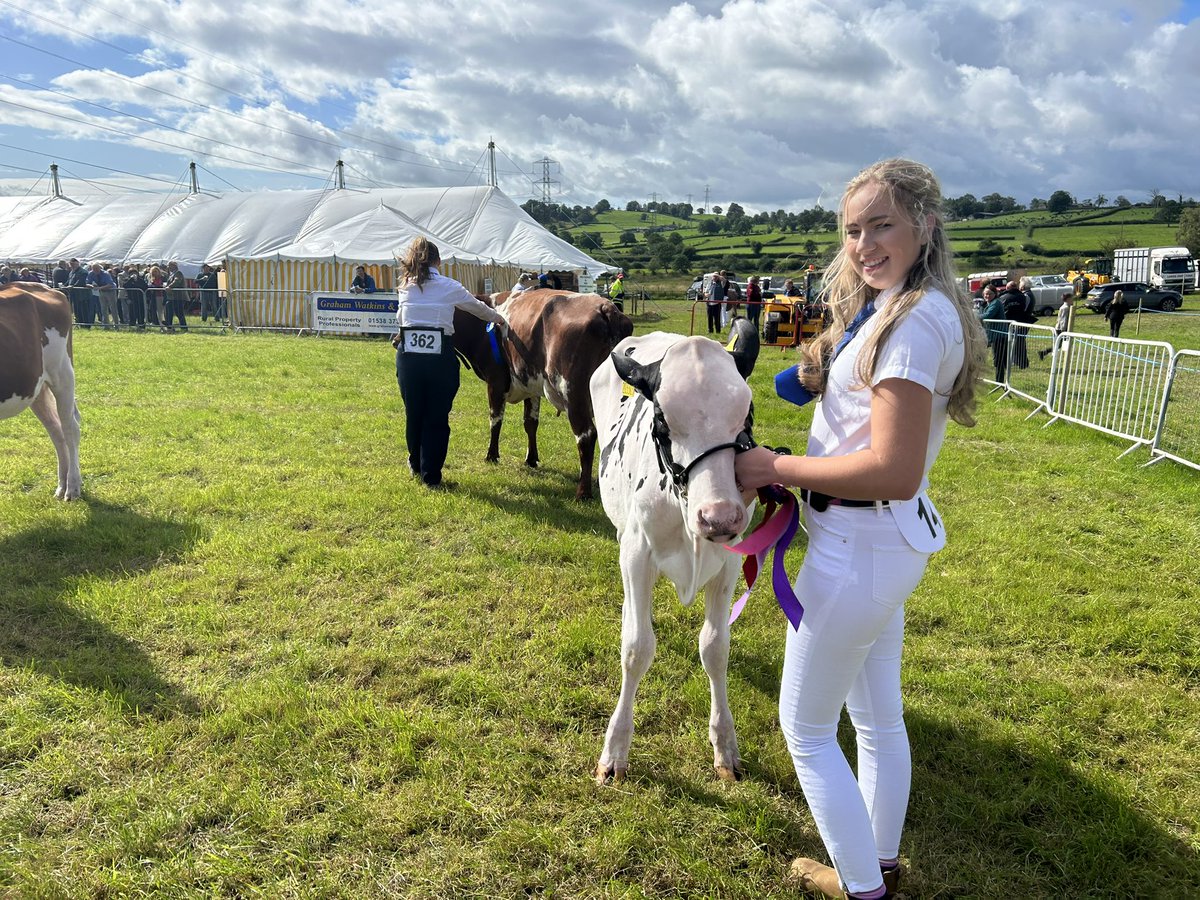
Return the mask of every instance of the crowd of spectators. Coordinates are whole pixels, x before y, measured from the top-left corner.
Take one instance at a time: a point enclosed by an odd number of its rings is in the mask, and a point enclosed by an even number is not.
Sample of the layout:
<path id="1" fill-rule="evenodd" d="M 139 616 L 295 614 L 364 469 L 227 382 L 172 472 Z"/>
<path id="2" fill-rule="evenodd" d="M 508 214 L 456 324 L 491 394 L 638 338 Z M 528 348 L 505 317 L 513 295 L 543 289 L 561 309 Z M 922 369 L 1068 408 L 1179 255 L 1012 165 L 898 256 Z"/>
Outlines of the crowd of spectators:
<path id="1" fill-rule="evenodd" d="M 0 266 L 0 286 L 10 283 L 41 283 L 62 290 L 72 304 L 76 326 L 87 328 L 97 325 L 107 329 L 125 328 L 143 331 L 149 326 L 165 333 L 188 330 L 187 315 L 198 302 L 201 321 L 223 324 L 227 315 L 226 300 L 223 292 L 218 289 L 218 270 L 205 263 L 191 285 L 174 261 L 154 265 L 120 264 L 96 262 L 84 267 L 78 259 L 72 258 L 40 271 L 27 267 Z"/>

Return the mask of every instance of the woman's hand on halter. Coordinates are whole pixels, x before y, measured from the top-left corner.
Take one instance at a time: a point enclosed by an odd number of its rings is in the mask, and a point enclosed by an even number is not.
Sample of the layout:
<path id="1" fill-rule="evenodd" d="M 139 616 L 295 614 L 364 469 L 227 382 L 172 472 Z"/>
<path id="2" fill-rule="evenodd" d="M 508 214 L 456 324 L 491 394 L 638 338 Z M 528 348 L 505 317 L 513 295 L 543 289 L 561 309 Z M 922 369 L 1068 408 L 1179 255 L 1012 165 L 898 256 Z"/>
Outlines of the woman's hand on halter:
<path id="1" fill-rule="evenodd" d="M 780 483 L 780 475 L 777 468 L 777 463 L 782 457 L 775 451 L 759 446 L 738 454 L 735 459 L 735 475 L 738 487 L 742 492 L 743 499 L 748 502 L 747 497 L 756 497 L 758 488 L 770 484 Z"/>

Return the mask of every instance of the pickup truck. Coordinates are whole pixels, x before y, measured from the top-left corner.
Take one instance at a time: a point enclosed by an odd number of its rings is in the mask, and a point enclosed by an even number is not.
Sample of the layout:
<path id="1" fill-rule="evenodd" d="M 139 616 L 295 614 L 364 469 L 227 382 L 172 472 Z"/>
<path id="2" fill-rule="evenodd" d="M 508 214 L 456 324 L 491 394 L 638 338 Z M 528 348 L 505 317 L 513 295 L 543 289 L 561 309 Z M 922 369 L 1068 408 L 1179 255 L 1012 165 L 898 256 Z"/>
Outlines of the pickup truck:
<path id="1" fill-rule="evenodd" d="M 1031 291 L 1034 296 L 1034 314 L 1038 316 L 1045 316 L 1054 315 L 1062 304 L 1063 299 L 1073 294 L 1073 286 L 1063 275 L 1059 274 L 1029 276 Z"/>

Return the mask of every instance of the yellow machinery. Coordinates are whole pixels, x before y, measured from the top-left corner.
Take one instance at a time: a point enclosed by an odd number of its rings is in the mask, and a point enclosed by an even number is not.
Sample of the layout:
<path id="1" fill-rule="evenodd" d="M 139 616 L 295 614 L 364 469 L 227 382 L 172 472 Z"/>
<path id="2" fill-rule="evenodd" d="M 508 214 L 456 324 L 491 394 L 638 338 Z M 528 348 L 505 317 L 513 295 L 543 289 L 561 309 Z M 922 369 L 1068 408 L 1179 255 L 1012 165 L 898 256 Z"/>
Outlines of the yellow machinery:
<path id="1" fill-rule="evenodd" d="M 1112 278 L 1113 262 L 1111 258 L 1085 259 L 1081 268 L 1068 270 L 1065 274 L 1066 279 L 1073 283 L 1076 277 L 1081 273 L 1089 280 L 1089 288 L 1110 282 Z"/>
<path id="2" fill-rule="evenodd" d="M 826 324 L 820 306 L 816 304 L 806 304 L 802 298 L 791 298 L 780 295 L 772 299 L 764 299 L 761 314 L 762 342 L 763 346 L 793 347 L 820 334 Z"/>

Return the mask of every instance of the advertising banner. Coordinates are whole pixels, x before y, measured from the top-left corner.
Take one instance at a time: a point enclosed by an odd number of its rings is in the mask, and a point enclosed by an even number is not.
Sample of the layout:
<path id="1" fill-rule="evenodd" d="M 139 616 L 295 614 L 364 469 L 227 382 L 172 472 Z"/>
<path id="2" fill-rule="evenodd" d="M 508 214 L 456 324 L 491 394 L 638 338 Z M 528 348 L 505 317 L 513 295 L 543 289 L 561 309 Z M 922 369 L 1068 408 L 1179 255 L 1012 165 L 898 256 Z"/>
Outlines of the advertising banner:
<path id="1" fill-rule="evenodd" d="M 313 330 L 346 333 L 377 334 L 391 334 L 397 330 L 396 315 L 398 307 L 397 295 L 384 293 L 360 294 L 337 292 L 313 292 L 310 296 L 312 311 Z"/>

